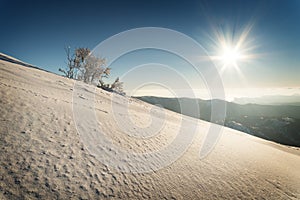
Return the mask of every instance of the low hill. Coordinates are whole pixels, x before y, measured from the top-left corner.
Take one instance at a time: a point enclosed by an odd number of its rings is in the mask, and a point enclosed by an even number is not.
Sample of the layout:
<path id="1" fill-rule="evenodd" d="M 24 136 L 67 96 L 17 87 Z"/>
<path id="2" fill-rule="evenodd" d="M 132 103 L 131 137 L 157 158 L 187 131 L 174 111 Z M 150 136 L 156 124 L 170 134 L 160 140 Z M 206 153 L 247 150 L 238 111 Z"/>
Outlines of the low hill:
<path id="1" fill-rule="evenodd" d="M 225 126 L 262 138 L 277 142 L 283 144 L 300 147 L 300 106 L 290 105 L 268 105 L 248 104 L 242 105 L 229 102 L 223 102 L 226 106 L 226 117 L 224 122 L 222 122 Z M 152 104 L 158 104 L 167 109 L 189 116 L 211 122 L 211 107 L 212 105 L 211 100 L 207 100 L 184 98 L 169 98 L 148 96 L 136 97 L 136 98 Z M 182 111 L 181 107 L 185 107 L 191 106 L 189 110 Z M 198 108 L 199 110 L 199 114 L 194 110 Z M 222 100 L 213 100 L 217 102 Z M 218 123 L 217 121 L 212 123 Z"/>

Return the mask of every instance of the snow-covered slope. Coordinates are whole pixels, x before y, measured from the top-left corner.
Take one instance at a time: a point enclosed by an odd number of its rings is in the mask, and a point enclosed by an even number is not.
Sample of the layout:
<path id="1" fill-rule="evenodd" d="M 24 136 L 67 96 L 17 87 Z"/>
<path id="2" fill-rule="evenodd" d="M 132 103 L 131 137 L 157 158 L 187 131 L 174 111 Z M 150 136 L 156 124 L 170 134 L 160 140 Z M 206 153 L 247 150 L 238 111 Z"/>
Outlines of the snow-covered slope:
<path id="1" fill-rule="evenodd" d="M 13 63 L 27 67 L 29 67 L 42 70 L 45 71 L 46 71 L 48 70 L 44 70 L 38 67 L 28 63 L 22 61 L 13 57 L 7 55 L 0 52 L 0 60 L 6 61 L 12 63 Z"/>
<path id="2" fill-rule="evenodd" d="M 164 111 L 164 117 L 154 110 L 152 105 L 138 100 L 120 96 L 115 96 L 111 93 L 79 83 L 76 89 L 73 81 L 50 73 L 1 60 L 0 65 L 0 114 L 0 199 L 99 199 L 108 198 L 141 199 L 145 198 L 162 199 L 248 199 L 300 199 L 300 162 L 299 149 L 276 144 L 236 131 L 224 128 L 222 136 L 211 153 L 203 159 L 199 159 L 199 150 L 211 123 L 190 119 L 189 126 L 197 126 L 195 137 L 184 153 L 173 162 L 158 170 L 141 173 L 119 170 L 110 161 L 115 159 L 119 152 L 103 143 L 104 137 L 109 138 L 115 146 L 136 153 L 157 152 L 167 147 L 174 139 L 180 128 L 182 116 L 170 111 Z M 76 107 L 88 112 L 92 108 L 104 135 L 94 138 L 94 143 L 99 142 L 98 148 L 104 153 L 98 156 L 88 145 L 84 134 L 80 131 L 84 130 L 88 134 L 94 131 L 89 124 L 82 124 L 81 128 L 76 126 L 78 118 Z M 157 134 L 150 137 L 139 137 L 138 126 L 142 130 L 152 122 L 160 123 L 163 119 L 163 124 Z M 127 122 L 128 118 L 122 111 L 127 101 L 130 101 L 129 116 L 137 127 L 126 127 L 126 123 L 121 123 L 120 118 Z M 95 105 L 85 106 L 84 102 L 92 99 Z M 188 127 L 182 131 L 188 137 L 190 133 Z M 140 169 L 133 163 L 127 163 L 135 169 Z M 90 96 L 85 92 L 95 92 L 95 96 Z M 162 157 L 157 156 L 155 162 L 160 162 Z M 133 135 L 124 134 L 127 130 Z M 129 160 L 125 157 L 124 162 Z"/>

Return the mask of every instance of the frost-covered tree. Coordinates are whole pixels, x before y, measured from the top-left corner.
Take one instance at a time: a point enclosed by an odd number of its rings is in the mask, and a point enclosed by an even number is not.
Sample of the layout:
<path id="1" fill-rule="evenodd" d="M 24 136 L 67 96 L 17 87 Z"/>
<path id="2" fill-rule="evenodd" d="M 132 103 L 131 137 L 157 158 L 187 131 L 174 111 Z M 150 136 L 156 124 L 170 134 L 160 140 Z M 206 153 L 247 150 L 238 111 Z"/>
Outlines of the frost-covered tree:
<path id="1" fill-rule="evenodd" d="M 111 68 L 108 68 L 108 67 L 104 69 L 100 76 L 99 81 L 98 87 L 105 88 L 103 87 L 107 87 L 108 89 L 109 85 L 110 84 L 105 84 L 103 80 L 103 78 L 107 78 L 109 77 Z"/>
<path id="2" fill-rule="evenodd" d="M 100 78 L 101 80 L 104 73 L 106 77 L 107 75 L 105 65 L 105 59 L 94 56 L 91 52 L 89 48 L 76 48 L 73 54 L 72 52 L 71 54 L 70 47 L 67 48 L 65 48 L 66 53 L 67 57 L 67 67 L 64 69 L 59 68 L 59 71 L 63 73 L 66 77 L 79 80 L 82 80 L 87 83 L 97 83 Z"/>
<path id="3" fill-rule="evenodd" d="M 120 82 L 119 77 L 118 77 L 111 86 L 112 90 L 118 93 L 123 93 L 123 82 Z"/>
<path id="4" fill-rule="evenodd" d="M 118 78 L 111 84 L 105 84 L 104 79 L 109 77 L 111 68 L 105 67 L 106 59 L 98 57 L 92 54 L 90 48 L 76 48 L 72 54 L 70 47 L 64 49 L 67 57 L 67 65 L 65 69 L 59 69 L 59 71 L 63 73 L 66 77 L 73 79 L 80 80 L 84 81 L 85 83 L 94 84 L 98 84 L 97 86 L 108 91 L 115 92 L 122 95 L 125 95 L 123 88 L 123 82 L 120 82 L 120 79 Z"/>

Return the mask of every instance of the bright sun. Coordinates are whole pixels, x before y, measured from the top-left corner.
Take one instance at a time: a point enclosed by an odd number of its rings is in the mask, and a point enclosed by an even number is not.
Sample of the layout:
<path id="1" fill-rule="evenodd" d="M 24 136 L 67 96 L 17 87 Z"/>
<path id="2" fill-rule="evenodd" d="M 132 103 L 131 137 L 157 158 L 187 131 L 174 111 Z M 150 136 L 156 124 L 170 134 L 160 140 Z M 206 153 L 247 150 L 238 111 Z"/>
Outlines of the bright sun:
<path id="1" fill-rule="evenodd" d="M 217 28 L 213 29 L 213 34 L 215 39 L 212 39 L 213 43 L 212 44 L 213 49 L 215 49 L 215 54 L 210 56 L 210 59 L 214 60 L 218 66 L 221 66 L 220 73 L 223 73 L 227 69 L 234 69 L 240 72 L 240 66 L 245 64 L 258 57 L 260 55 L 251 53 L 255 49 L 257 45 L 254 44 L 254 40 L 247 38 L 252 28 L 252 22 L 240 30 L 234 33 L 220 28 L 220 29 Z"/>
<path id="2" fill-rule="evenodd" d="M 212 32 L 209 36 L 212 42 L 211 47 L 214 53 L 213 53 L 208 57 L 217 65 L 221 75 L 228 70 L 229 73 L 236 72 L 241 76 L 243 76 L 242 72 L 243 71 L 239 68 L 249 66 L 249 63 L 263 55 L 258 54 L 254 54 L 254 50 L 260 45 L 254 43 L 256 42 L 253 37 L 249 38 L 249 35 L 254 24 L 255 23 L 248 22 L 250 23 L 245 25 L 239 29 L 232 29 L 228 26 L 227 28 L 222 26 L 218 27 L 211 26 L 213 27 Z"/>
<path id="3" fill-rule="evenodd" d="M 224 48 L 223 51 L 222 55 L 220 56 L 220 60 L 225 64 L 223 65 L 230 66 L 234 66 L 238 63 L 236 62 L 242 58 L 242 56 L 240 52 L 239 52 L 237 48 L 233 48 L 229 46 L 228 46 Z"/>

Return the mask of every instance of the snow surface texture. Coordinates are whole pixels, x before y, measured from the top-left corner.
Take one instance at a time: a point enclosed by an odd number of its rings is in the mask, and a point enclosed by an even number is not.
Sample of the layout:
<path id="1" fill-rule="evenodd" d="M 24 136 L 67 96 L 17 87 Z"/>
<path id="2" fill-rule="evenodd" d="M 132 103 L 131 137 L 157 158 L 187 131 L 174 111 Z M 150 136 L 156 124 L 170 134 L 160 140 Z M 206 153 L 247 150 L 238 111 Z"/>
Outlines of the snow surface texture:
<path id="1" fill-rule="evenodd" d="M 162 199 L 251 199 L 255 198 L 264 199 L 300 199 L 300 156 L 299 149 L 273 143 L 224 127 L 222 136 L 211 153 L 203 159 L 199 159 L 199 151 L 211 123 L 183 117 L 173 112 L 158 108 L 138 100 L 114 95 L 98 88 L 94 89 L 95 95 L 88 95 L 89 86 L 78 84 L 83 88 L 78 93 L 74 92 L 74 81 L 49 73 L 39 70 L 0 60 L 0 99 L 1 103 L 0 128 L 0 199 L 99 199 L 108 198 L 141 199 L 145 198 Z M 91 134 L 91 127 L 87 120 L 80 124 L 76 118 L 76 111 L 73 106 L 79 109 L 87 110 L 92 109 L 102 132 L 102 136 L 93 135 L 96 146 L 89 146 L 79 129 Z M 181 142 L 193 135 L 187 146 L 172 147 L 175 153 L 175 160 L 172 154 L 164 154 L 163 149 L 167 149 L 177 136 L 180 129 L 185 137 L 181 137 Z M 90 98 L 94 98 L 94 105 L 87 106 L 84 102 Z M 73 95 L 78 95 L 81 102 L 73 102 Z M 138 127 L 142 128 L 151 127 L 141 135 Z M 126 152 L 124 159 L 120 159 L 120 151 Z M 102 143 L 107 140 L 117 148 L 113 148 L 107 143 Z M 145 155 L 153 155 L 150 163 Z M 182 120 L 188 121 L 186 126 L 182 126 Z M 151 126 L 152 122 L 159 125 Z M 142 173 L 137 170 L 144 169 Z"/>

